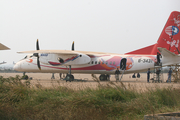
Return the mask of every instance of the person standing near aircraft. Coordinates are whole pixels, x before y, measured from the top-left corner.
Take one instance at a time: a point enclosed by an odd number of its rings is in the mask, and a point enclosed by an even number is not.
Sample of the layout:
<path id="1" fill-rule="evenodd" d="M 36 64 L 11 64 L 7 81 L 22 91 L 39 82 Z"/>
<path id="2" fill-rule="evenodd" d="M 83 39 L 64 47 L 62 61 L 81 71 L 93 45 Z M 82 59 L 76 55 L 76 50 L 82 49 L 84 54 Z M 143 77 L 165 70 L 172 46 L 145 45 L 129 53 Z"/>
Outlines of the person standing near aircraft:
<path id="1" fill-rule="evenodd" d="M 132 75 L 132 78 L 136 78 L 135 73 Z"/>
<path id="2" fill-rule="evenodd" d="M 119 76 L 120 72 L 118 68 L 117 69 L 115 72 L 115 77 L 117 82 L 119 80 Z"/>
<path id="3" fill-rule="evenodd" d="M 171 77 L 172 72 L 171 67 L 168 72 L 168 78 L 167 82 L 169 82 L 169 80 L 171 84 Z"/>
<path id="4" fill-rule="evenodd" d="M 61 81 L 62 77 L 62 73 L 59 73 L 60 79 Z"/>
<path id="5" fill-rule="evenodd" d="M 137 74 L 137 78 L 140 78 L 140 74 L 138 72 Z"/>
<path id="6" fill-rule="evenodd" d="M 160 65 L 160 58 L 162 58 L 161 54 L 158 52 L 157 53 L 157 65 Z"/>
<path id="7" fill-rule="evenodd" d="M 53 72 L 52 75 L 51 79 L 55 79 L 54 74 Z"/>
<path id="8" fill-rule="evenodd" d="M 160 80 L 160 76 L 159 75 L 161 71 L 161 70 L 157 68 L 156 70 L 157 80 L 159 81 Z"/>
<path id="9" fill-rule="evenodd" d="M 149 84 L 150 75 L 151 71 L 150 73 L 150 68 L 148 68 L 147 75 L 147 81 Z"/>

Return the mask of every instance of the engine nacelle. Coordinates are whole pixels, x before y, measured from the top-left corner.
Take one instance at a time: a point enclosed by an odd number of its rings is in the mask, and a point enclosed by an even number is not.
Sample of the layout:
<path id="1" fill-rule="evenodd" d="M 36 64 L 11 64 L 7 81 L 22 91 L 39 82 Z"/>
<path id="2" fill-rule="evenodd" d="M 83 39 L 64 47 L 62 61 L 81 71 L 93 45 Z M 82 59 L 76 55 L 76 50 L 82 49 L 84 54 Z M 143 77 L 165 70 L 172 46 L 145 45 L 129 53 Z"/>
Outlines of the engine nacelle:
<path id="1" fill-rule="evenodd" d="M 63 65 L 67 66 L 68 65 L 80 65 L 89 63 L 91 60 L 91 59 L 88 55 L 79 53 L 77 54 L 43 54 L 43 53 L 39 55 L 41 57 L 39 58 L 40 62 L 41 62 L 45 64 L 49 64 L 54 66 Z"/>

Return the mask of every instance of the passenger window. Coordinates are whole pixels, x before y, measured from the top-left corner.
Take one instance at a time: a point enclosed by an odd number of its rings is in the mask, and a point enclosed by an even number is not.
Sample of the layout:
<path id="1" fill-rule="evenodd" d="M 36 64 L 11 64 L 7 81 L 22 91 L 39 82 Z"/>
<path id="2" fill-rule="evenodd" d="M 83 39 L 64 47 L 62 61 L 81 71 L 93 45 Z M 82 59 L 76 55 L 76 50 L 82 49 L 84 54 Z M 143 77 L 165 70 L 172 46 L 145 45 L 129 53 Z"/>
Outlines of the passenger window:
<path id="1" fill-rule="evenodd" d="M 108 62 L 105 63 L 108 64 Z"/>
<path id="2" fill-rule="evenodd" d="M 95 64 L 97 64 L 97 61 L 95 61 Z"/>
<path id="3" fill-rule="evenodd" d="M 111 66 L 112 62 L 112 60 L 110 63 Z"/>
<path id="4" fill-rule="evenodd" d="M 94 62 L 95 61 L 92 61 L 92 65 Z"/>
<path id="5" fill-rule="evenodd" d="M 99 65 L 101 63 L 99 60 Z"/>
<path id="6" fill-rule="evenodd" d="M 115 65 L 115 62 L 113 62 L 113 65 Z"/>

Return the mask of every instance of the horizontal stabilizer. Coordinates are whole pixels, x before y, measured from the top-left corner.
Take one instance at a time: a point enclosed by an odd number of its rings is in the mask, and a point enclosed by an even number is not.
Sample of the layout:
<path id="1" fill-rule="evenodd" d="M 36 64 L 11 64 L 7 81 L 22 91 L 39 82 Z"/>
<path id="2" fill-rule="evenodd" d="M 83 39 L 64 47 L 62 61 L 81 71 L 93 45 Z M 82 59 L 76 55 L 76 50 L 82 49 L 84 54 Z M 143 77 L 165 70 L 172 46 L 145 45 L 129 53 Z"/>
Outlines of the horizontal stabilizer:
<path id="1" fill-rule="evenodd" d="M 158 47 L 158 49 L 160 52 L 162 56 L 163 64 L 164 62 L 163 66 L 166 66 L 179 64 L 179 59 L 180 55 L 178 55 L 170 51 L 165 48 Z"/>
<path id="2" fill-rule="evenodd" d="M 163 56 L 166 57 L 179 57 L 177 54 L 173 53 L 165 48 L 158 47 L 158 49 Z"/>

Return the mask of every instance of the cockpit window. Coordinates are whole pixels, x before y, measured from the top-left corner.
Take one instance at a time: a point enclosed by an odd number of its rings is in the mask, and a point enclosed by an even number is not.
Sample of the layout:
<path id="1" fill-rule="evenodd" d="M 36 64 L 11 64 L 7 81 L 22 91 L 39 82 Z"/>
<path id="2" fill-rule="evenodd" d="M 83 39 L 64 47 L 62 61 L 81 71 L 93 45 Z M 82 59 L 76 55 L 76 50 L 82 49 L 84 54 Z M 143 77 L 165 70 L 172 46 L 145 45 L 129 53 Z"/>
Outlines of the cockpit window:
<path id="1" fill-rule="evenodd" d="M 23 58 L 26 59 L 28 57 L 26 56 Z"/>

